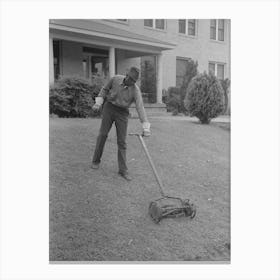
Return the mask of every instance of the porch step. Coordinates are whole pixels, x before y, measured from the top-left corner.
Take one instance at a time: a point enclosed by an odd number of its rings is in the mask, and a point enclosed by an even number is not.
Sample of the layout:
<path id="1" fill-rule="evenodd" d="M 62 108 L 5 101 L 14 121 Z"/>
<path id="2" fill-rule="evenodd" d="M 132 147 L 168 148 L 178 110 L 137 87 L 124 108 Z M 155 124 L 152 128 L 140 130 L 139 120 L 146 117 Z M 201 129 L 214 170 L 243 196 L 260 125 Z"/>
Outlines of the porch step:
<path id="1" fill-rule="evenodd" d="M 148 117 L 151 116 L 163 116 L 167 114 L 166 105 L 167 104 L 159 103 L 146 103 L 145 105 L 144 103 L 145 110 Z M 138 118 L 138 114 L 136 110 L 135 104 L 132 104 L 130 107 L 129 112 L 130 110 L 130 117 L 133 118 Z"/>

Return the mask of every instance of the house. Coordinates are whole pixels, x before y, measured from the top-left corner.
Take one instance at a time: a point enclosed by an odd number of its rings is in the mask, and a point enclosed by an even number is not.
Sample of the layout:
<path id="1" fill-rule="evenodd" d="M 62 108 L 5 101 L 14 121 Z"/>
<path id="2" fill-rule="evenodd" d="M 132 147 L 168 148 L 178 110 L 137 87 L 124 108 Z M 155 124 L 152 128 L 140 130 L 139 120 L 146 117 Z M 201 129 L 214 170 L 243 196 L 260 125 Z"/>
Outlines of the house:
<path id="1" fill-rule="evenodd" d="M 162 93 L 171 86 L 181 86 L 188 60 L 192 59 L 198 62 L 198 72 L 211 71 L 220 79 L 230 78 L 230 20 L 226 19 L 51 19 L 49 23 L 50 83 L 54 82 L 59 76 L 81 76 L 93 82 L 96 77 L 108 78 L 116 74 L 125 74 L 128 68 L 133 65 L 141 68 L 141 77 L 145 75 L 145 64 L 154 74 L 153 92 L 150 93 L 153 98 L 154 107 L 162 108 Z"/>

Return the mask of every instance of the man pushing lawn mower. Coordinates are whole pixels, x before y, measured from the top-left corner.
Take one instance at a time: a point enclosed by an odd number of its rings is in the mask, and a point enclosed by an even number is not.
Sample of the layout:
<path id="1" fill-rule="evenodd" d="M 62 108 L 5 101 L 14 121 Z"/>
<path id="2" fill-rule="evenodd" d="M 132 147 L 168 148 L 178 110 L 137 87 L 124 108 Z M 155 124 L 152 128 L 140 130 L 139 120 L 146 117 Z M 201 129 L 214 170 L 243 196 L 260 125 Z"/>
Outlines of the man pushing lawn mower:
<path id="1" fill-rule="evenodd" d="M 163 185 L 159 176 L 155 168 L 154 164 L 143 139 L 142 136 L 150 136 L 150 124 L 147 119 L 139 87 L 135 84 L 139 77 L 139 69 L 132 66 L 126 76 L 118 75 L 113 77 L 101 90 L 93 107 L 93 111 L 98 111 L 103 103 L 102 120 L 93 158 L 92 163 L 92 169 L 98 169 L 106 140 L 113 123 L 115 122 L 117 133 L 118 155 L 119 174 L 124 178 L 129 181 L 131 180 L 126 163 L 126 140 L 129 111 L 128 109 L 132 102 L 136 102 L 136 108 L 141 122 L 143 126 L 143 134 L 131 133 L 130 134 L 138 137 L 151 166 L 158 184 L 161 195 L 161 197 L 151 202 L 149 206 L 149 214 L 155 223 L 159 223 L 163 218 L 170 217 L 187 216 L 193 218 L 196 214 L 196 208 L 194 204 L 190 203 L 188 199 L 183 199 L 166 195 L 163 190 Z"/>
<path id="2" fill-rule="evenodd" d="M 129 107 L 134 101 L 135 103 L 138 114 L 143 127 L 143 136 L 150 136 L 150 127 L 143 104 L 141 92 L 136 83 L 139 77 L 139 69 L 135 67 L 131 67 L 126 76 L 121 75 L 117 75 L 111 78 L 107 84 L 102 88 L 99 94 L 96 98 L 96 102 L 92 108 L 95 112 L 99 111 L 103 103 L 102 120 L 92 161 L 92 168 L 98 170 L 101 159 L 105 143 L 109 132 L 114 122 L 116 127 L 118 150 L 118 159 L 119 175 L 128 181 L 132 179 L 129 175 L 126 160 L 126 141 L 128 121 L 129 111 Z"/>

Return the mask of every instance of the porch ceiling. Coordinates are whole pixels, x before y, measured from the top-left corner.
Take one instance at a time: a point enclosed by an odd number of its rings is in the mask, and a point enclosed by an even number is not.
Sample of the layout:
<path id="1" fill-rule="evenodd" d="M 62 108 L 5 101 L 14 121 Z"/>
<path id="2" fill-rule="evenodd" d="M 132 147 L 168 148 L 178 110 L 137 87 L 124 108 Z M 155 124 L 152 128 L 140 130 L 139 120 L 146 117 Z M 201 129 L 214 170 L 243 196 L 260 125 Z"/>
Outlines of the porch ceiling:
<path id="1" fill-rule="evenodd" d="M 125 30 L 114 27 L 92 20 L 66 20 L 62 19 L 60 20 L 50 20 L 49 26 L 51 34 L 54 38 L 78 41 L 110 47 L 113 47 L 146 53 L 159 53 L 164 50 L 168 50 L 173 49 L 176 45 L 172 43 L 158 40 L 150 37 L 138 34 L 133 33 Z"/>

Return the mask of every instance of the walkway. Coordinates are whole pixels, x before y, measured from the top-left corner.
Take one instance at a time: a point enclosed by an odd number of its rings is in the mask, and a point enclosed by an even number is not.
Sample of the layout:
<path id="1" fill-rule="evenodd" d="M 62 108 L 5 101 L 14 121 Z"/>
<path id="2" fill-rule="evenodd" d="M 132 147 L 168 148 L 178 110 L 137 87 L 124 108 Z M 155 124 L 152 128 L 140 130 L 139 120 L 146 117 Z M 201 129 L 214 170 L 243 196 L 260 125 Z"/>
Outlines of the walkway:
<path id="1" fill-rule="evenodd" d="M 167 114 L 166 115 L 158 116 L 149 116 L 149 119 L 157 119 L 170 120 L 187 121 L 198 121 L 198 118 L 194 117 L 184 116 L 174 116 Z M 220 116 L 211 120 L 211 122 L 217 122 L 226 123 L 230 123 L 230 116 L 226 115 L 222 115 L 224 116 Z"/>

